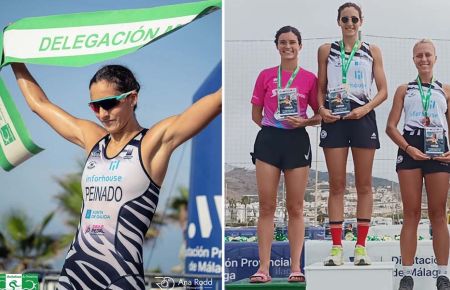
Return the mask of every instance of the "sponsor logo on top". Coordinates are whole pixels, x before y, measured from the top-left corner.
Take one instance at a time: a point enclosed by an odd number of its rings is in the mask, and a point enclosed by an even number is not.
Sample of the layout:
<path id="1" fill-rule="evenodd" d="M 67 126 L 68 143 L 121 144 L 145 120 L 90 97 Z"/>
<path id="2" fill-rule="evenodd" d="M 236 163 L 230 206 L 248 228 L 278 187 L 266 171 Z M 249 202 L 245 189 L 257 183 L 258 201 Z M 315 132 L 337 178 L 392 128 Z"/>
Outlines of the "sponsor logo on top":
<path id="1" fill-rule="evenodd" d="M 86 211 L 85 218 L 88 219 L 109 219 L 111 218 L 109 214 L 107 214 L 102 210 L 93 210 L 89 209 Z"/>
<path id="2" fill-rule="evenodd" d="M 120 160 L 115 160 L 111 162 L 109 168 L 110 171 L 113 171 L 118 169 L 120 164 Z"/>
<path id="3" fill-rule="evenodd" d="M 355 79 L 360 80 L 363 78 L 363 74 L 361 70 L 358 70 L 354 72 Z"/>
<path id="4" fill-rule="evenodd" d="M 273 89 L 272 92 L 271 99 L 273 97 L 277 97 L 278 94 L 277 89 Z"/>
<path id="5" fill-rule="evenodd" d="M 104 233 L 104 225 L 100 224 L 95 224 L 91 225 L 87 225 L 85 228 L 84 232 L 85 234 L 96 235 L 103 235 Z"/>
<path id="6" fill-rule="evenodd" d="M 126 154 L 122 157 L 125 159 L 131 159 L 133 156 L 133 148 L 128 148 L 130 149 L 125 149 Z"/>
<path id="7" fill-rule="evenodd" d="M 89 163 L 87 165 L 87 169 L 91 169 L 95 168 L 96 164 L 96 162 L 94 161 L 89 161 Z"/>

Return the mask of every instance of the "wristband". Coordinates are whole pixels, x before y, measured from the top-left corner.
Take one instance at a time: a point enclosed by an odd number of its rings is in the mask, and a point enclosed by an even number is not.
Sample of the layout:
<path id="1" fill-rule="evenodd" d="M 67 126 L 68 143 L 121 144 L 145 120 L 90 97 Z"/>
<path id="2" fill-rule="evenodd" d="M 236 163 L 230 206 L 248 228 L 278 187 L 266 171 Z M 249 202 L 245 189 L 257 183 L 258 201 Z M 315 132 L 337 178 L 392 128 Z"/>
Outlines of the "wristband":
<path id="1" fill-rule="evenodd" d="M 325 108 L 324 104 L 323 106 L 322 104 L 320 107 L 319 105 L 317 112 L 320 113 L 320 110 Z"/>
<path id="2" fill-rule="evenodd" d="M 410 147 L 409 143 L 405 148 L 404 150 L 407 154 L 407 150 L 409 146 Z"/>

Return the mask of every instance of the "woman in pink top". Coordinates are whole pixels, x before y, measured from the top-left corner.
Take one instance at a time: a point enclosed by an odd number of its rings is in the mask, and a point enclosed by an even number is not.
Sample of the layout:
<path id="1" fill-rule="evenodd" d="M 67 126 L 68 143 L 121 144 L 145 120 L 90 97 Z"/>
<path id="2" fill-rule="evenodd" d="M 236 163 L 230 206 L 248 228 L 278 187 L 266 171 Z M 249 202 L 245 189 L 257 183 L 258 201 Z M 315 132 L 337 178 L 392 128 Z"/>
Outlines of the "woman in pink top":
<path id="1" fill-rule="evenodd" d="M 289 217 L 288 228 L 288 236 L 290 244 L 291 261 L 291 274 L 288 281 L 293 282 L 304 282 L 304 277 L 300 270 L 300 258 L 304 238 L 303 201 L 312 158 L 309 137 L 304 127 L 315 125 L 320 122 L 320 116 L 316 113 L 309 119 L 306 113 L 308 104 L 316 112 L 318 108 L 317 99 L 317 79 L 314 74 L 299 67 L 298 54 L 302 47 L 300 33 L 295 27 L 286 26 L 277 31 L 275 38 L 275 43 L 280 55 L 281 63 L 277 66 L 263 70 L 257 78 L 252 99 L 252 119 L 261 129 L 256 139 L 252 156 L 256 167 L 257 184 L 259 193 L 259 207 L 258 238 L 260 265 L 258 271 L 249 278 L 251 283 L 263 283 L 271 280 L 269 273 L 271 246 L 273 235 L 274 214 L 276 208 L 277 192 L 281 171 L 284 172 L 287 198 L 286 203 Z"/>

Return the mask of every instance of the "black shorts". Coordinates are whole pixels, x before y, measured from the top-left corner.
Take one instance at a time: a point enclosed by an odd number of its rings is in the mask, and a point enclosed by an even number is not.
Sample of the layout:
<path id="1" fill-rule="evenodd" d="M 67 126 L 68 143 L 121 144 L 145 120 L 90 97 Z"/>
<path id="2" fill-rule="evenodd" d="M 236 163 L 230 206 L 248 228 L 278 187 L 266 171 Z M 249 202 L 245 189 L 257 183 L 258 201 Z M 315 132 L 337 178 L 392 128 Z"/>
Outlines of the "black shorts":
<path id="1" fill-rule="evenodd" d="M 289 129 L 284 129 L 268 126 L 263 126 L 256 138 L 254 146 L 254 152 L 251 154 L 253 163 L 255 163 L 257 159 L 272 165 L 282 170 L 291 169 L 308 166 L 311 167 L 312 156 L 311 147 L 308 133 L 305 128 Z"/>
<path id="2" fill-rule="evenodd" d="M 360 119 L 354 120 L 339 120 L 333 123 L 326 123 L 322 121 L 320 136 L 320 147 L 329 148 L 354 147 L 379 149 L 380 145 L 376 121 L 375 111 L 373 110 Z M 351 109 L 353 109 L 361 106 L 351 101 Z"/>
<path id="3" fill-rule="evenodd" d="M 415 160 L 408 154 L 403 150 L 399 148 L 398 151 L 396 163 L 396 171 L 407 169 L 421 169 L 423 175 L 431 173 L 441 172 L 445 172 L 450 173 L 450 167 L 448 163 L 436 161 L 437 160 Z M 404 131 L 403 136 L 410 145 L 415 147 L 424 152 L 424 129 L 417 129 L 413 131 Z M 447 139 L 444 135 L 445 143 L 445 151 L 448 151 Z"/>

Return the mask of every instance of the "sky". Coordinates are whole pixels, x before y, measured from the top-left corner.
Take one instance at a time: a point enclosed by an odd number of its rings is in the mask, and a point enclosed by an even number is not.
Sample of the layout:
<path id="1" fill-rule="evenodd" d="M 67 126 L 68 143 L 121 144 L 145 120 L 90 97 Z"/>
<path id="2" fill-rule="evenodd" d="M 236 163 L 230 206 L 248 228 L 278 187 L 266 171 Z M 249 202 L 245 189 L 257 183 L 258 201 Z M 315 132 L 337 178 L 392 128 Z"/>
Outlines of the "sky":
<path id="1" fill-rule="evenodd" d="M 88 84 L 90 79 L 99 68 L 106 64 L 120 64 L 129 67 L 134 73 L 141 85 L 137 113 L 137 118 L 142 126 L 149 127 L 167 117 L 180 113 L 192 103 L 192 98 L 197 89 L 221 59 L 221 14 L 220 10 L 202 18 L 130 55 L 81 68 L 58 67 L 39 65 L 28 65 L 31 72 L 43 88 L 50 100 L 77 117 L 98 122 L 88 106 L 89 96 Z M 32 220 L 36 222 L 41 220 L 45 214 L 56 209 L 57 205 L 55 195 L 61 191 L 54 179 L 78 171 L 77 161 L 85 161 L 85 155 L 82 149 L 60 137 L 45 123 L 29 110 L 18 88 L 11 70 L 9 66 L 2 69 L 0 73 L 14 100 L 35 143 L 46 150 L 9 172 L 0 170 L 0 218 L 14 208 L 25 210 Z M 3 28 L 10 23 L 26 17 L 96 11 L 155 7 L 197 1 L 167 0 L 137 0 L 133 1 L 87 0 L 38 0 L 32 1 L 17 0 L 3 1 L 0 11 L 0 24 Z M 169 195 L 175 195 L 179 186 L 189 186 L 190 157 L 190 142 L 178 148 L 172 156 L 167 175 L 162 187 L 158 211 L 163 211 Z M 63 224 L 63 215 L 59 214 L 49 226 L 49 233 L 59 233 L 67 231 Z M 177 246 L 173 252 L 179 251 Z"/>
<path id="2" fill-rule="evenodd" d="M 338 7 L 348 1 L 336 0 L 325 0 L 321 1 L 307 0 L 296 1 L 292 0 L 226 0 L 225 25 L 225 40 L 234 39 L 232 40 L 243 39 L 248 40 L 272 38 L 278 28 L 289 24 L 297 27 L 305 38 L 336 36 L 339 31 L 336 22 Z M 382 35 L 398 36 L 420 38 L 448 38 L 450 30 L 448 26 L 447 12 L 450 8 L 449 0 L 431 0 L 427 1 L 415 0 L 398 0 L 394 1 L 384 0 L 375 1 L 369 0 L 352 1 L 361 7 L 364 19 L 362 30 L 366 33 Z M 252 10 L 256 7 L 258 8 L 257 13 Z M 250 14 L 252 21 L 248 21 Z"/>
<path id="3" fill-rule="evenodd" d="M 225 5 L 224 28 L 225 102 L 225 163 L 233 166 L 254 168 L 249 159 L 258 128 L 251 120 L 251 106 L 250 101 L 255 81 L 260 71 L 265 68 L 277 66 L 280 58 L 273 41 L 276 32 L 281 26 L 290 25 L 298 28 L 302 35 L 303 47 L 299 55 L 299 65 L 317 74 L 317 48 L 324 43 L 341 39 L 341 32 L 337 24 L 337 10 L 345 1 L 330 0 L 322 1 L 304 0 L 300 1 L 286 0 L 273 1 L 263 0 L 227 0 Z M 418 1 L 398 0 L 394 1 L 382 0 L 377 1 L 367 0 L 353 1 L 361 7 L 364 20 L 361 28 L 363 40 L 381 47 L 388 88 L 388 99 L 376 109 L 378 129 L 382 149 L 376 151 L 373 175 L 396 181 L 395 162 L 397 147 L 384 133 L 387 117 L 390 110 L 395 89 L 401 84 L 409 82 L 417 76 L 417 72 L 412 61 L 412 47 L 417 40 L 424 38 L 432 38 L 437 48 L 437 61 L 434 70 L 437 79 L 445 83 L 450 83 L 450 70 L 448 66 L 450 59 L 450 29 L 448 23 L 448 12 L 450 8 L 450 1 L 442 0 Z M 308 130 L 314 151 L 312 169 L 326 171 L 322 149 L 317 148 L 319 127 L 309 127 Z M 351 156 L 346 171 L 353 172 Z"/>

